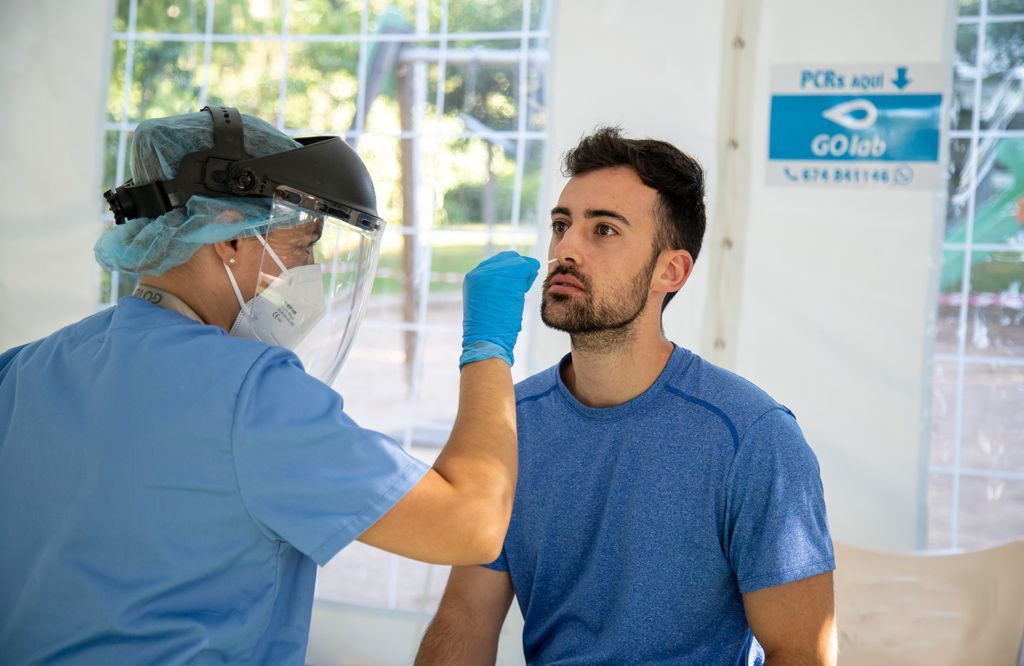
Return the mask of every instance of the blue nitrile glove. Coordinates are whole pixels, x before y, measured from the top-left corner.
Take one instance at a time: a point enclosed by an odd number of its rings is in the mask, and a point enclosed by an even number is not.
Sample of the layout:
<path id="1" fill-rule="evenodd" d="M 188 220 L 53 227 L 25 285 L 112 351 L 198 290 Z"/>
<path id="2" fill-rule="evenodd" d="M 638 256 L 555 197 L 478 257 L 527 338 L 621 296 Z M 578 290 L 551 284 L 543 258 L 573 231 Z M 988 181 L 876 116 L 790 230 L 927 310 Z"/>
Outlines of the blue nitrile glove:
<path id="1" fill-rule="evenodd" d="M 540 269 L 540 262 L 534 258 L 522 256 L 513 251 L 504 251 L 482 262 L 467 274 L 463 286 L 464 308 L 463 333 L 463 350 L 460 360 L 460 369 L 468 363 L 494 357 L 502 358 L 511 366 L 513 362 L 513 350 L 522 322 L 525 294 L 531 287 Z"/>

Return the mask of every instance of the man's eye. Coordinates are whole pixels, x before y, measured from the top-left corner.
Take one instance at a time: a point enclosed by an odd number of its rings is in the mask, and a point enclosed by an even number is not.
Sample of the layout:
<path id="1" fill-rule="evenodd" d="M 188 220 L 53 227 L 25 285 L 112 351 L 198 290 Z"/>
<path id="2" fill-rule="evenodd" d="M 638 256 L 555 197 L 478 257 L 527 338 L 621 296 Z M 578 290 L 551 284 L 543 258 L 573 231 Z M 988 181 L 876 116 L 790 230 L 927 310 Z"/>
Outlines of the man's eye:
<path id="1" fill-rule="evenodd" d="M 618 232 L 613 227 L 606 225 L 599 225 L 597 228 L 597 234 L 604 236 L 611 236 L 618 235 Z"/>
<path id="2" fill-rule="evenodd" d="M 556 234 L 562 234 L 567 228 L 567 224 L 563 221 L 552 221 L 552 231 Z"/>

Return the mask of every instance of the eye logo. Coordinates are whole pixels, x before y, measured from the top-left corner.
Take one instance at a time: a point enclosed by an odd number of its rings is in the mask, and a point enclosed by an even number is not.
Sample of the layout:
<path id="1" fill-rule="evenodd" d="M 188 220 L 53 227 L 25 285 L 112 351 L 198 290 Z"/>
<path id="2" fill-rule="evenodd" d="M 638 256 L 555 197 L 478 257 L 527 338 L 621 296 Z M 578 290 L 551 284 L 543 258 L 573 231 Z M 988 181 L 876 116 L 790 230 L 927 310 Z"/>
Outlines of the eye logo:
<path id="1" fill-rule="evenodd" d="M 811 150 L 814 155 L 820 157 L 866 159 L 864 158 L 879 159 L 886 153 L 887 143 L 877 133 L 868 135 L 843 133 L 834 134 L 820 134 L 814 137 L 811 143 Z M 849 133 L 873 129 L 878 118 L 878 108 L 866 98 L 845 101 L 821 112 L 824 118 L 840 126 Z"/>
<path id="2" fill-rule="evenodd" d="M 850 130 L 867 130 L 874 126 L 878 115 L 877 107 L 866 99 L 859 99 L 846 101 L 824 111 L 822 115 L 828 120 Z"/>

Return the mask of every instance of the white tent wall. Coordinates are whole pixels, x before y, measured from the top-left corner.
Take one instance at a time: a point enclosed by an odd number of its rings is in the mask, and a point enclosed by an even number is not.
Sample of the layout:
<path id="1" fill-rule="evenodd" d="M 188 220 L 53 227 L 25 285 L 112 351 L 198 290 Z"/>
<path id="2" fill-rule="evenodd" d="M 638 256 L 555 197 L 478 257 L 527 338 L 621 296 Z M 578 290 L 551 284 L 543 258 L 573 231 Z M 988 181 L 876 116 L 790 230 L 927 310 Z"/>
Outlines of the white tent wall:
<path id="1" fill-rule="evenodd" d="M 725 2 L 698 0 L 556 0 L 552 20 L 552 51 L 549 78 L 548 140 L 540 219 L 546 219 L 566 181 L 560 175 L 561 156 L 585 134 L 599 125 L 620 125 L 628 136 L 660 138 L 680 147 L 700 161 L 707 175 L 707 193 L 713 193 L 717 179 L 716 175 L 720 104 L 720 70 Z M 676 296 L 664 319 L 666 334 L 680 345 L 697 350 L 705 308 L 710 260 L 698 259 L 688 286 Z M 545 327 L 534 317 L 528 361 L 532 373 L 556 363 L 569 349 L 568 336 Z M 541 233 L 541 253 L 545 253 L 550 233 Z M 713 220 L 716 201 L 708 197 L 709 215 Z"/>
<path id="2" fill-rule="evenodd" d="M 883 193 L 848 190 L 806 191 L 765 186 L 770 69 L 774 64 L 866 62 L 950 62 L 955 3 L 951 0 L 849 3 L 782 0 L 719 2 L 659 0 L 560 1 L 556 3 L 552 28 L 551 108 L 545 207 L 553 204 L 563 183 L 557 171 L 558 158 L 583 133 L 602 123 L 622 124 L 632 136 L 654 136 L 670 140 L 699 158 L 707 168 L 710 228 L 694 277 L 666 313 L 666 330 L 672 339 L 754 380 L 795 411 L 821 462 L 835 536 L 866 546 L 912 547 L 921 544 L 925 514 L 923 461 L 927 454 L 928 354 L 934 266 L 938 256 L 942 191 Z M 4 203 L 0 217 L 0 348 L 34 339 L 90 312 L 98 301 L 98 272 L 89 250 L 96 236 L 103 114 L 111 11 L 110 0 L 75 2 L 17 0 L 3 4 L 0 88 L 7 102 L 0 113 L 5 149 L 0 164 Z M 535 322 L 534 343 L 526 360 L 532 371 L 554 363 L 568 348 L 566 337 Z M 731 133 L 747 138 L 735 150 L 725 147 Z M 736 52 L 733 38 L 744 30 L 746 47 Z M 722 250 L 727 233 L 733 249 Z"/>
<path id="3" fill-rule="evenodd" d="M 0 350 L 41 337 L 96 310 L 100 298 L 99 271 L 90 251 L 99 229 L 98 213 L 102 160 L 101 132 L 107 95 L 107 73 L 112 11 L 111 0 L 5 0 L 0 6 L 0 113 L 3 151 L 0 155 L 0 283 Z"/>
<path id="4" fill-rule="evenodd" d="M 866 547 L 911 548 L 924 545 L 931 327 L 945 188 L 899 192 L 846 189 L 809 190 L 766 186 L 771 67 L 780 64 L 939 63 L 950 72 L 956 5 L 952 0 L 866 0 L 856 3 L 816 0 L 560 1 L 554 12 L 550 127 L 545 205 L 551 207 L 564 183 L 557 170 L 560 155 L 597 124 L 621 124 L 631 136 L 666 138 L 701 161 L 708 172 L 709 228 L 695 274 L 665 313 L 665 329 L 671 339 L 754 381 L 795 412 L 820 461 L 834 536 Z M 568 337 L 537 324 L 528 361 L 533 372 L 554 363 L 568 350 Z"/>
<path id="5" fill-rule="evenodd" d="M 752 379 L 794 410 L 820 460 L 835 537 L 863 546 L 901 548 L 921 545 L 928 425 L 930 320 L 933 312 L 933 273 L 939 253 L 944 190 L 882 194 L 869 191 L 776 189 L 765 185 L 770 71 L 774 64 L 937 62 L 950 69 L 954 0 L 863 0 L 857 3 L 814 0 L 710 1 L 704 0 L 557 0 L 554 10 L 547 178 L 542 206 L 552 206 L 563 184 L 557 170 L 559 156 L 597 124 L 621 124 L 630 135 L 666 138 L 701 160 L 708 173 L 709 232 L 694 277 L 666 313 L 666 331 L 673 340 Z M 7 0 L 0 5 L 0 120 L 4 149 L 0 159 L 0 232 L 0 350 L 39 337 L 94 310 L 98 301 L 99 275 L 90 250 L 96 236 L 101 157 L 111 15 L 110 0 Z M 568 350 L 568 339 L 537 324 L 526 365 L 533 371 L 549 366 Z M 335 631 L 359 637 L 356 616 Z M 744 49 L 733 48 L 738 32 L 744 36 Z"/>
<path id="6" fill-rule="evenodd" d="M 794 63 L 939 63 L 952 80 L 952 46 L 957 4 L 943 0 L 912 0 L 896 3 L 874 0 L 855 3 L 764 0 L 756 47 L 755 74 L 749 102 L 753 107 L 749 195 L 738 316 L 730 333 L 737 343 L 729 364 L 792 408 L 819 456 L 834 538 L 863 546 L 891 549 L 922 548 L 926 543 L 928 442 L 930 434 L 931 348 L 946 199 L 945 189 L 894 191 L 843 189 L 816 190 L 768 187 L 765 172 L 767 149 L 771 66 Z"/>

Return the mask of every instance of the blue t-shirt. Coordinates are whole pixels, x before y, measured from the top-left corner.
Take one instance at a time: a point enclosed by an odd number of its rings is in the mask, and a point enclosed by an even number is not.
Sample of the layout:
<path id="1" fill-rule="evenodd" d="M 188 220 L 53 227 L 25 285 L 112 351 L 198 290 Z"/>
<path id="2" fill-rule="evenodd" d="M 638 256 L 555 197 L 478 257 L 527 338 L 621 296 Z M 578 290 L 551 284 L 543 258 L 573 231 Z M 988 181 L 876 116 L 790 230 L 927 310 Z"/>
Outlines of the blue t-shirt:
<path id="1" fill-rule="evenodd" d="M 612 408 L 592 408 L 579 403 L 562 381 L 559 364 L 524 381 L 516 387 L 519 440 L 519 478 L 511 522 L 501 557 L 488 567 L 510 573 L 525 623 L 523 642 L 527 662 L 547 664 L 655 664 L 736 665 L 758 660 L 760 652 L 745 618 L 741 594 L 834 570 L 833 550 L 827 524 L 818 464 L 791 412 L 749 382 L 677 347 L 656 383 L 635 399 Z"/>
<path id="2" fill-rule="evenodd" d="M 220 664 L 224 663 L 303 664 L 306 648 L 316 569 L 375 522 L 421 478 L 426 468 L 384 435 L 359 428 L 343 412 L 339 395 L 304 372 L 295 354 L 281 348 L 235 337 L 130 296 L 114 307 L 0 357 L 0 662 L 16 664 Z"/>

